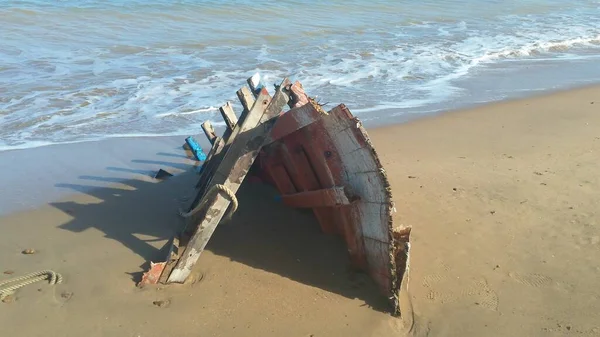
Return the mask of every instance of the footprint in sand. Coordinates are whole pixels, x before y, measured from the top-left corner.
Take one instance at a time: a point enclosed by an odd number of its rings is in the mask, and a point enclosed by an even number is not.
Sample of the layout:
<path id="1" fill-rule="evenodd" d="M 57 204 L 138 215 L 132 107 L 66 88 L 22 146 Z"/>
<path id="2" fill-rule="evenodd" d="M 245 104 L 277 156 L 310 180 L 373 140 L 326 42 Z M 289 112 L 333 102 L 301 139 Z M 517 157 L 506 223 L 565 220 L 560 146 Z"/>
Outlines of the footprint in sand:
<path id="1" fill-rule="evenodd" d="M 435 284 L 439 283 L 445 279 L 452 269 L 442 261 L 437 259 L 434 263 L 433 270 L 439 271 L 441 273 L 437 273 L 426 275 L 423 279 L 423 286 L 429 288 L 433 287 Z"/>
<path id="2" fill-rule="evenodd" d="M 426 297 L 428 300 L 440 303 L 448 303 L 456 300 L 456 295 L 453 293 L 448 291 L 442 292 L 435 289 L 436 285 L 446 280 L 451 269 L 446 264 L 439 260 L 434 262 L 434 270 L 442 272 L 426 275 L 423 279 L 422 285 L 426 288 L 429 288 Z"/>
<path id="3" fill-rule="evenodd" d="M 427 294 L 427 299 L 431 301 L 436 302 L 443 304 L 452 302 L 456 300 L 456 296 L 451 292 L 440 292 L 433 289 L 430 289 L 428 293 Z"/>
<path id="4" fill-rule="evenodd" d="M 438 284 L 445 280 L 448 276 L 441 274 L 431 274 L 423 277 L 423 286 L 428 289 L 426 297 L 428 300 L 440 303 L 448 303 L 453 301 L 457 298 L 453 293 L 448 291 L 442 292 L 435 289 Z"/>
<path id="5" fill-rule="evenodd" d="M 476 280 L 459 284 L 452 282 L 456 288 L 455 291 L 441 291 L 439 284 L 445 282 L 449 276 L 452 277 L 452 272 L 450 267 L 440 260 L 436 260 L 434 270 L 442 272 L 428 275 L 424 277 L 422 285 L 428 289 L 426 296 L 427 300 L 443 304 L 458 301 L 463 301 L 467 300 L 474 303 L 479 306 L 487 309 L 497 311 L 499 299 L 497 293 L 491 289 L 485 279 Z"/>
<path id="6" fill-rule="evenodd" d="M 446 276 L 438 274 L 430 274 L 432 275 L 428 275 L 423 278 L 423 286 L 429 288 L 433 287 L 436 284 L 442 281 L 446 278 Z"/>
<path id="7" fill-rule="evenodd" d="M 553 280 L 549 277 L 544 275 L 538 274 L 532 273 L 534 274 L 523 274 L 515 272 L 510 272 L 508 275 L 518 283 L 529 286 L 534 287 L 544 287 L 549 286 L 553 284 Z"/>
<path id="8" fill-rule="evenodd" d="M 485 279 L 481 279 L 473 282 L 465 291 L 461 294 L 466 297 L 471 297 L 475 304 L 487 309 L 495 311 L 499 310 L 498 309 L 499 299 L 497 293 L 489 287 L 488 283 Z"/>
<path id="9" fill-rule="evenodd" d="M 442 292 L 432 287 L 428 290 L 426 297 L 428 300 L 442 304 L 445 304 L 457 301 L 466 301 L 474 303 L 483 308 L 495 311 L 498 310 L 499 299 L 497 293 L 489 287 L 488 283 L 483 279 L 481 280 L 477 280 L 470 283 L 461 289 L 459 288 L 456 293 L 448 291 Z"/>

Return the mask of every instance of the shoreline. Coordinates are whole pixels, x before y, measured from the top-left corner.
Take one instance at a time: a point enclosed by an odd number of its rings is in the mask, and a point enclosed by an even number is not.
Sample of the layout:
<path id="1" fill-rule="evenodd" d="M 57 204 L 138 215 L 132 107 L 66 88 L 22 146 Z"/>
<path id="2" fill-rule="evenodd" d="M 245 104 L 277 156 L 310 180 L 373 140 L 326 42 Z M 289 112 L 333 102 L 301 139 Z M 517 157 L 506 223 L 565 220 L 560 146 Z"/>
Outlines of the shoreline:
<path id="1" fill-rule="evenodd" d="M 26 211 L 77 193 L 83 193 L 95 188 L 103 188 L 132 179 L 154 181 L 152 174 L 162 168 L 173 174 L 179 174 L 194 169 L 199 163 L 187 158 L 182 148 L 184 137 L 167 136 L 167 137 L 111 139 L 96 141 L 52 145 L 28 149 L 0 152 L 0 167 L 7 182 L 3 187 L 3 192 L 0 196 L 0 217 L 16 211 Z M 196 137 L 204 146 L 207 140 Z"/>
<path id="2" fill-rule="evenodd" d="M 369 111 L 370 116 L 364 116 L 364 109 L 352 109 L 352 106 L 348 106 L 355 116 L 359 118 L 368 129 L 377 128 L 391 124 L 401 124 L 422 118 L 477 108 L 501 103 L 551 95 L 562 92 L 583 89 L 600 85 L 597 79 L 583 80 L 579 79 L 554 84 L 549 87 L 544 87 L 540 89 L 526 90 L 520 90 L 508 93 L 498 99 L 490 99 L 482 101 L 475 101 L 459 96 L 442 102 L 411 108 L 385 108 Z M 197 130 L 189 132 L 179 131 L 157 135 L 150 134 L 128 135 L 112 135 L 104 136 L 93 139 L 67 141 L 58 143 L 43 141 L 36 141 L 37 145 L 22 145 L 0 147 L 0 156 L 4 153 L 14 151 L 21 151 L 39 148 L 57 146 L 66 146 L 84 143 L 91 143 L 108 141 L 114 139 L 124 141 L 130 139 L 143 139 L 172 138 L 179 137 L 183 139 L 188 136 L 193 135 L 194 131 L 198 135 L 197 140 L 205 144 L 199 122 Z M 469 77 L 457 80 L 456 85 L 460 90 L 477 92 L 470 83 L 474 81 L 478 85 L 487 83 L 491 80 L 487 78 L 482 79 Z M 220 118 L 216 121 L 209 118 L 218 134 L 224 129 L 224 124 Z M 493 67 L 504 69 L 502 64 L 498 64 Z M 328 105 L 327 108 L 331 109 L 336 105 Z M 565 62 L 556 59 L 555 62 Z M 506 70 L 515 70 L 510 67 Z M 577 68 L 573 72 L 578 73 Z M 465 101 L 469 103 L 458 103 Z"/>
<path id="3" fill-rule="evenodd" d="M 584 90 L 600 87 L 600 83 L 592 82 L 594 83 L 576 85 L 563 88 L 550 89 L 532 90 L 533 94 L 527 94 L 522 96 L 518 96 L 492 101 L 479 102 L 473 103 L 452 109 L 439 109 L 434 111 L 407 113 L 399 115 L 394 115 L 395 109 L 383 110 L 378 113 L 382 115 L 388 113 L 393 115 L 390 118 L 392 122 L 376 122 L 380 118 L 370 119 L 363 123 L 368 130 L 373 130 L 405 124 L 417 121 L 423 119 L 429 119 L 434 118 L 448 114 L 457 114 L 465 111 L 478 110 L 484 110 L 489 107 L 512 103 L 516 103 L 532 99 L 538 99 L 547 98 L 559 94 Z"/>
<path id="4" fill-rule="evenodd" d="M 36 285 L 19 290 L 14 303 L 0 303 L 0 330 L 7 335 L 117 336 L 196 336 L 199 330 L 208 336 L 251 335 L 270 336 L 442 336 L 453 335 L 476 336 L 596 336 L 600 328 L 592 313 L 600 311 L 600 292 L 595 281 L 600 277 L 600 235 L 597 208 L 600 193 L 600 85 L 457 111 L 367 130 L 387 173 L 397 211 L 393 222 L 412 226 L 409 294 L 414 314 L 414 328 L 407 334 L 402 322 L 381 310 L 381 300 L 374 284 L 364 275 L 347 270 L 347 251 L 338 238 L 323 235 L 311 213 L 281 207 L 270 187 L 247 181 L 239 192 L 240 207 L 230 222 L 220 225 L 200 259 L 191 282 L 180 286 L 136 288 L 134 282 L 147 265 L 161 256 L 166 242 L 182 224 L 176 210 L 189 200 L 196 177 L 181 148 L 183 138 L 113 140 L 41 150 L 24 150 L 9 157 L 0 152 L 0 166 L 25 161 L 50 164 L 28 167 L 20 180 L 27 183 L 3 193 L 3 207 L 20 198 L 32 208 L 0 216 L 0 272 L 11 270 L 18 276 L 38 270 L 49 269 L 62 273 L 66 280 L 59 286 Z M 73 192 L 34 208 L 36 198 L 56 189 L 56 179 Z M 168 166 L 183 173 L 159 183 L 147 178 L 147 171 Z M 22 249 L 33 248 L 39 253 L 23 256 Z M 62 155 L 77 156 L 77 160 L 61 161 Z"/>
<path id="5" fill-rule="evenodd" d="M 152 179 L 150 174 L 165 166 L 175 165 L 171 173 L 181 173 L 201 163 L 183 158 L 184 152 L 181 148 L 187 135 L 156 135 L 158 136 L 124 137 L 118 136 L 95 140 L 87 140 L 65 143 L 51 144 L 28 148 L 0 151 L 0 169 L 5 172 L 15 172 L 13 176 L 9 173 L 7 178 L 13 181 L 5 186 L 5 193 L 0 198 L 0 216 L 7 215 L 13 212 L 28 210 L 69 195 L 66 191 L 61 192 L 57 190 L 55 184 L 71 184 L 75 182 L 72 176 L 88 176 L 96 174 L 105 175 L 107 183 L 119 183 L 119 181 L 141 176 Z M 475 104 L 469 107 L 459 109 L 426 113 L 407 114 L 397 117 L 390 117 L 387 123 L 368 120 L 363 122 L 369 132 L 376 132 L 380 129 L 399 126 L 425 120 L 489 108 L 531 100 L 537 100 L 572 92 L 591 90 L 600 85 L 592 84 L 565 90 L 561 89 L 540 92 L 539 94 L 487 103 Z M 194 136 L 207 154 L 210 147 L 204 135 L 199 131 Z M 26 196 L 26 190 L 38 189 L 39 194 L 33 198 Z M 140 155 L 145 157 L 146 162 L 136 162 L 133 158 L 129 164 L 128 159 Z M 55 178 L 39 178 L 40 172 Z M 113 172 L 107 172 L 99 167 L 111 167 Z M 120 172 L 129 174 L 119 174 L 115 164 L 122 165 Z M 180 157 L 172 163 L 163 159 Z M 49 167 L 34 163 L 37 162 L 51 163 Z M 222 131 L 222 127 L 214 127 L 219 135 Z M 15 197 L 29 199 L 29 201 L 18 201 Z M 78 159 L 82 154 L 85 158 L 85 163 Z M 120 152 L 114 152 L 111 147 L 118 147 Z M 171 151 L 171 158 L 164 155 Z M 99 148 L 106 152 L 95 152 Z M 11 163 L 18 163 L 18 169 Z M 44 160 L 50 158 L 54 160 L 49 162 Z M 106 183 L 95 187 L 105 187 Z M 93 152 L 99 156 L 88 155 Z M 43 185 L 41 189 L 35 183 Z M 28 160 L 32 163 L 22 164 Z M 73 192 L 81 192 L 82 188 Z M 57 182 L 61 179 L 65 182 Z M 93 184 L 89 188 L 95 188 Z M 30 177 L 35 177 L 33 181 Z"/>

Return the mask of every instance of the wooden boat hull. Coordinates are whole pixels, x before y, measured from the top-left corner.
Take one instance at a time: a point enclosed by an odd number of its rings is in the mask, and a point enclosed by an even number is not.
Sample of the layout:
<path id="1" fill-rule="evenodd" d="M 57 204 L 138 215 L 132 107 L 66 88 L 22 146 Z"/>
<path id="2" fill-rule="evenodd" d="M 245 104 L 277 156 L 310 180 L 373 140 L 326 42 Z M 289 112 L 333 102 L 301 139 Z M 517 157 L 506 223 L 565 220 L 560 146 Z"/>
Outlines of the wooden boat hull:
<path id="1" fill-rule="evenodd" d="M 340 105 L 328 112 L 306 95 L 300 83 L 291 84 L 288 79 L 283 79 L 272 98 L 264 87 L 259 87 L 254 77 L 248 80 L 250 90 L 244 86 L 237 94 L 244 108 L 238 120 L 229 103 L 220 108 L 227 127 L 222 137 L 218 136 L 208 121 L 201 126 L 212 146 L 200 173 L 197 196 L 190 206 L 189 211 L 181 214 L 186 220 L 186 229 L 173 239 L 166 262 L 154 263 L 139 284 L 166 283 L 181 283 L 185 281 L 230 205 L 234 212 L 237 205 L 236 192 L 250 171 L 263 177 L 279 190 L 282 202 L 287 206 L 312 209 L 324 233 L 341 236 L 346 244 L 352 266 L 369 274 L 390 302 L 393 314 L 399 315 L 399 289 L 407 282 L 408 272 L 410 228 L 394 228 L 392 214 L 395 210 L 387 177 L 366 131 L 345 105 Z M 286 103 L 292 109 L 281 112 Z"/>
<path id="2" fill-rule="evenodd" d="M 304 110 L 292 110 L 281 115 L 270 134 L 276 141 L 263 148 L 257 164 L 281 194 L 283 203 L 291 207 L 312 208 L 315 215 L 324 233 L 340 235 L 347 245 L 352 267 L 368 273 L 391 302 L 394 314 L 399 314 L 399 289 L 408 267 L 409 239 L 410 229 L 394 229 L 392 213 L 395 212 L 391 191 L 385 171 L 382 166 L 365 130 L 358 119 L 354 117 L 346 106 L 340 105 L 328 112 L 324 111 L 311 99 Z"/>

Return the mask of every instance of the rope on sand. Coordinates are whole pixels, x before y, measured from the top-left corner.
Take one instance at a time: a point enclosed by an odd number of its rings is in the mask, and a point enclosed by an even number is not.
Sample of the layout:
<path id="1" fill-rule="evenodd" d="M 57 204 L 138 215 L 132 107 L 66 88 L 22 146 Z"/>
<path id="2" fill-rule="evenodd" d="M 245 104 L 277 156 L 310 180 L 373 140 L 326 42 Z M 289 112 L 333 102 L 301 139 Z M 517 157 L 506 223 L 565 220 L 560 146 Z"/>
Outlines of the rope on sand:
<path id="1" fill-rule="evenodd" d="M 62 283 L 62 276 L 54 271 L 48 270 L 42 270 L 44 271 L 35 272 L 24 276 L 6 280 L 0 282 L 0 299 L 2 299 L 9 295 L 13 294 L 16 290 L 23 287 L 40 281 L 49 280 L 49 284 L 53 285 Z"/>
<path id="2" fill-rule="evenodd" d="M 232 204 L 230 210 L 225 218 L 230 218 L 235 211 L 237 210 L 238 206 L 238 201 L 234 192 L 227 187 L 223 185 L 219 184 L 214 184 L 206 194 L 201 202 L 195 207 L 187 213 L 180 210 L 179 215 L 185 218 L 188 218 L 194 215 L 208 203 L 216 193 L 220 192 L 224 193 L 226 197 L 230 200 L 231 204 Z"/>

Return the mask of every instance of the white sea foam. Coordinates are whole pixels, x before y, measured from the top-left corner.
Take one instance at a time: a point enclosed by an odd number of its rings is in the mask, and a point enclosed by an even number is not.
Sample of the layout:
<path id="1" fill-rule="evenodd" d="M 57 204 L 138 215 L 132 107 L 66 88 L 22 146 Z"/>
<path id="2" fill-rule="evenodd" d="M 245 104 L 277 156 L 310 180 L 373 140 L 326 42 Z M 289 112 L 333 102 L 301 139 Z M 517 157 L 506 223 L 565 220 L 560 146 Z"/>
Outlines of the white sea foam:
<path id="1" fill-rule="evenodd" d="M 550 62 L 563 62 L 565 67 L 574 62 L 596 64 L 600 49 L 600 21 L 598 5 L 582 0 L 567 3 L 550 0 L 532 6 L 516 1 L 486 3 L 486 10 L 479 9 L 479 2 L 464 0 L 452 2 L 426 0 L 408 9 L 389 2 L 352 0 L 345 6 L 314 2 L 310 26 L 286 9 L 289 4 L 279 2 L 276 16 L 257 27 L 249 25 L 259 14 L 260 3 L 243 1 L 235 5 L 208 1 L 197 1 L 174 7 L 169 1 L 154 0 L 147 2 L 130 1 L 110 3 L 72 0 L 62 3 L 38 1 L 29 3 L 27 10 L 10 1 L 0 4 L 0 23 L 6 28 L 0 32 L 0 88 L 0 118 L 0 150 L 68 142 L 137 135 L 181 135 L 197 133 L 202 122 L 209 118 L 215 125 L 223 125 L 216 108 L 230 100 L 240 112 L 235 93 L 248 77 L 259 71 L 268 87 L 288 76 L 302 81 L 307 91 L 332 105 L 343 102 L 362 118 L 368 119 L 382 110 L 397 109 L 397 113 L 424 112 L 438 109 L 440 104 L 480 102 L 485 95 L 465 83 L 494 75 L 489 69 L 520 67 L 530 68 Z M 222 28 L 222 22 L 233 9 L 241 16 L 227 29 Z M 586 83 L 597 73 L 590 72 L 568 81 Z M 538 80 L 533 88 L 514 88 L 515 92 L 544 89 Z M 505 92 L 486 95 L 500 99 L 511 95 Z M 562 84 L 559 75 L 550 87 Z M 82 23 L 81 15 L 90 19 Z"/>
<path id="2" fill-rule="evenodd" d="M 161 118 L 165 117 L 174 116 L 188 115 L 207 112 L 218 111 L 218 108 L 212 107 L 211 107 L 204 109 L 200 109 L 188 111 L 175 111 L 163 113 L 156 114 L 155 117 Z"/>

